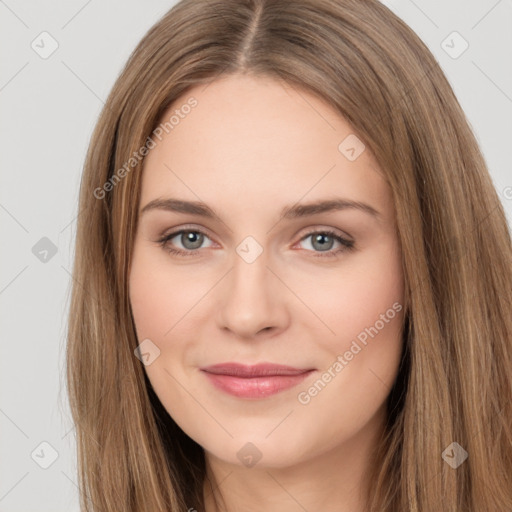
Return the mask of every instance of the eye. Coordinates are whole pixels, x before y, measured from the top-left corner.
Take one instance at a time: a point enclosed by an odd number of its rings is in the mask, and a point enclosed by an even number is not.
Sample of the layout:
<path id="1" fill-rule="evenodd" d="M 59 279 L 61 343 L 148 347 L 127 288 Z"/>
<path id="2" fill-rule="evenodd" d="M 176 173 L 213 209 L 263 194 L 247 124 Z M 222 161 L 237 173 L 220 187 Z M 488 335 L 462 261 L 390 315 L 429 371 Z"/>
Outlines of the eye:
<path id="1" fill-rule="evenodd" d="M 204 241 L 208 236 L 200 230 L 196 229 L 181 229 L 165 236 L 158 241 L 160 245 L 168 251 L 168 252 L 182 256 L 193 256 L 197 253 L 196 249 L 200 249 Z M 173 247 L 175 243 L 172 243 L 172 239 L 176 239 L 182 246 L 185 250 Z"/>
<path id="2" fill-rule="evenodd" d="M 205 239 L 210 240 L 207 234 L 198 229 L 182 229 L 164 236 L 157 242 L 169 253 L 181 256 L 194 256 L 198 254 L 197 249 L 201 249 Z M 332 230 L 317 230 L 306 234 L 299 242 L 311 239 L 310 245 L 314 253 L 314 257 L 334 257 L 339 253 L 346 251 L 353 250 L 355 243 L 342 237 Z M 180 243 L 183 249 L 175 247 L 176 241 Z M 333 247 L 337 242 L 338 248 L 333 250 Z"/>
<path id="3" fill-rule="evenodd" d="M 339 253 L 352 250 L 354 249 L 354 242 L 346 239 L 342 237 L 332 230 L 321 230 L 315 231 L 309 233 L 301 239 L 301 242 L 308 239 L 311 239 L 310 245 L 315 253 L 313 257 L 334 257 Z M 339 244 L 338 248 L 334 250 L 331 248 L 337 243 Z"/>

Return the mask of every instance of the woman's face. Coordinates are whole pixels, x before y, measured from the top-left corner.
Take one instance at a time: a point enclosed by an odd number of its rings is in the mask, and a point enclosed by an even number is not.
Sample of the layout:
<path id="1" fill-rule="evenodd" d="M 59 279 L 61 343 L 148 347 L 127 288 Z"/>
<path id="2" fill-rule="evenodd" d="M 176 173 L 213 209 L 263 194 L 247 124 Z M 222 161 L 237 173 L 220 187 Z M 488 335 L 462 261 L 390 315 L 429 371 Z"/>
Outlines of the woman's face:
<path id="1" fill-rule="evenodd" d="M 130 277 L 130 300 L 146 371 L 157 396 L 178 425 L 212 456 L 227 463 L 285 468 L 336 449 L 369 451 L 366 442 L 380 430 L 385 414 L 385 401 L 396 376 L 401 353 L 401 326 L 403 318 L 403 277 L 391 192 L 374 158 L 353 134 L 351 126 L 324 102 L 302 90 L 273 80 L 236 75 L 192 89 L 172 106 L 163 121 L 175 114 L 173 129 L 160 130 L 145 161 L 138 224 Z M 232 362 L 250 366 L 261 363 L 292 366 L 303 374 L 276 377 L 275 368 L 262 377 L 214 376 L 203 368 Z"/>

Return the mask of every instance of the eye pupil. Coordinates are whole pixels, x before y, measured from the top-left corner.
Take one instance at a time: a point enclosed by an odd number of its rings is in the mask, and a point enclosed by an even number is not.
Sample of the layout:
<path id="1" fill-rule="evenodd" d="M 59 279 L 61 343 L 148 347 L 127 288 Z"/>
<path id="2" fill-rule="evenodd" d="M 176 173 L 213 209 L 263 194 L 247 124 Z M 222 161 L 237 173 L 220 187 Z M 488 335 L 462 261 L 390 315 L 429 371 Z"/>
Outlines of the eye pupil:
<path id="1" fill-rule="evenodd" d="M 313 238 L 313 247 L 318 248 L 320 251 L 329 250 L 332 248 L 333 239 L 330 235 L 320 233 L 320 234 L 315 235 Z M 315 243 L 316 243 L 319 242 L 320 244 L 319 246 L 315 247 Z M 325 243 L 326 241 L 327 239 L 327 243 Z"/>

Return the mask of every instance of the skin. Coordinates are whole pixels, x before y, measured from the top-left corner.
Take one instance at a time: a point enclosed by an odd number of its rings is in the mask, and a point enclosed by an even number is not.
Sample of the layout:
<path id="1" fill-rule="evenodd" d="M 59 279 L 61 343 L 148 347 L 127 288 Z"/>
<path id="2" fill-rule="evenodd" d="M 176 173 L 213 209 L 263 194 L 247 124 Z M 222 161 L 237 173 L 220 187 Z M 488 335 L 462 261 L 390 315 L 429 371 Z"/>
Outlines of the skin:
<path id="1" fill-rule="evenodd" d="M 352 162 L 337 147 L 354 129 L 326 103 L 305 91 L 268 78 L 233 75 L 190 90 L 170 108 L 164 119 L 193 96 L 199 104 L 156 144 L 145 159 L 139 211 L 152 200 L 170 198 L 204 202 L 218 213 L 216 219 L 153 208 L 140 215 L 130 275 L 130 299 L 139 342 L 148 338 L 160 349 L 160 355 L 144 368 L 159 399 L 178 425 L 205 450 L 208 478 L 204 486 L 206 510 L 287 511 L 317 510 L 358 512 L 364 510 L 364 491 L 369 484 L 365 476 L 385 421 L 385 402 L 396 376 L 402 348 L 403 307 L 362 348 L 306 405 L 298 400 L 299 393 L 309 389 L 366 328 L 374 325 L 396 303 L 403 305 L 403 275 L 391 191 L 368 147 Z M 297 386 L 262 399 L 241 399 L 217 390 L 199 368 L 231 360 L 244 363 L 272 362 L 316 370 Z M 336 198 L 363 202 L 378 211 L 378 218 L 355 208 L 319 213 L 304 218 L 284 219 L 279 216 L 284 206 Z M 319 243 L 309 233 L 329 229 L 354 242 L 354 248 L 327 257 L 343 246 L 335 240 Z M 248 236 L 252 236 L 264 251 L 250 264 L 237 253 L 236 247 Z M 184 227 L 206 232 L 202 244 L 177 235 L 163 247 L 157 240 Z M 255 466 L 247 467 L 236 455 L 250 441 L 262 454 Z M 196 253 L 191 256 L 172 255 L 169 247 Z"/>

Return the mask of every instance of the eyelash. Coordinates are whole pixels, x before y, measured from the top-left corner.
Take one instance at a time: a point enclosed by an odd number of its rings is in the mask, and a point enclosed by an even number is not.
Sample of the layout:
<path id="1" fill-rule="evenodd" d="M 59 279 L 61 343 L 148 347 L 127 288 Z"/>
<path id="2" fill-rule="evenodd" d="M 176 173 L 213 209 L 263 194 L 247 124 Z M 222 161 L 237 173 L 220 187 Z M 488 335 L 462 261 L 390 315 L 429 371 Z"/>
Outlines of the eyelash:
<path id="1" fill-rule="evenodd" d="M 320 234 L 328 235 L 340 243 L 342 247 L 336 250 L 322 251 L 314 251 L 314 257 L 329 258 L 335 257 L 342 252 L 354 250 L 354 242 L 343 238 L 333 231 L 328 229 L 322 230 L 312 231 L 303 236 L 300 241 L 301 241 L 313 235 Z M 199 233 L 209 238 L 205 232 L 199 229 L 182 229 L 166 235 L 157 241 L 159 244 L 170 253 L 175 255 L 188 257 L 197 255 L 198 250 L 188 250 L 186 251 L 169 247 L 167 244 L 171 239 L 180 234 L 185 233 Z"/>

